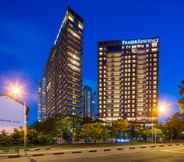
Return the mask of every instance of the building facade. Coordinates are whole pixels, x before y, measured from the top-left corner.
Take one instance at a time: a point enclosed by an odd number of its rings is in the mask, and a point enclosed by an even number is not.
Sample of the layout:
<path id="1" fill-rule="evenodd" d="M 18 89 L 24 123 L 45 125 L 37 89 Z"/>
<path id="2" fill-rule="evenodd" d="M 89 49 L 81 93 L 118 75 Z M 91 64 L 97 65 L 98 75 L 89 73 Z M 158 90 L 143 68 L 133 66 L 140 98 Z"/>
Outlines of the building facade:
<path id="1" fill-rule="evenodd" d="M 46 79 L 44 76 L 40 82 L 39 81 L 38 94 L 38 98 L 39 96 L 38 101 L 38 121 L 40 122 L 46 120 L 47 116 L 47 103 L 46 88 Z"/>
<path id="2" fill-rule="evenodd" d="M 82 86 L 81 88 L 82 80 L 82 67 L 83 45 L 83 19 L 75 12 L 69 7 L 66 12 L 65 16 L 60 28 L 49 58 L 47 65 L 46 72 L 46 83 L 47 105 L 47 117 L 52 117 L 58 114 L 66 115 L 70 115 L 77 112 L 80 107 L 81 94 Z"/>
<path id="3" fill-rule="evenodd" d="M 81 117 L 86 118 L 96 119 L 96 97 L 95 93 L 92 89 L 91 87 L 85 85 L 84 87 L 83 85 L 82 94 L 82 100 L 81 113 Z"/>
<path id="4" fill-rule="evenodd" d="M 98 95 L 99 117 L 103 120 L 109 122 L 119 119 L 128 119 L 128 121 L 136 122 L 149 123 L 157 120 L 157 116 L 156 111 L 158 104 L 158 85 L 159 45 L 159 38 L 154 38 L 152 39 L 143 39 L 124 41 L 107 41 L 99 42 L 98 53 Z"/>

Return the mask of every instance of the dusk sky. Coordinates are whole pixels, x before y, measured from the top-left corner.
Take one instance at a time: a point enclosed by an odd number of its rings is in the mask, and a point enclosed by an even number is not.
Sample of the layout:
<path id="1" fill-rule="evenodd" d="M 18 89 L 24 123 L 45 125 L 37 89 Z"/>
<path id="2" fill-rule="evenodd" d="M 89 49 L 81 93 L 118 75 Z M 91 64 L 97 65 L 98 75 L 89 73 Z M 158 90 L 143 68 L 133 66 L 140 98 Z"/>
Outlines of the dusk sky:
<path id="1" fill-rule="evenodd" d="M 33 0 L 29 1 L 21 0 L 1 0 L 0 5 L 0 65 L 0 89 L 3 94 L 6 82 L 18 80 L 25 85 L 27 92 L 26 99 L 31 109 L 29 119 L 29 123 L 36 121 L 37 115 L 37 94 L 38 82 L 41 78 L 50 50 L 53 45 L 68 3 L 84 20 L 85 25 L 84 42 L 84 61 L 83 66 L 84 70 L 84 83 L 89 85 L 97 90 L 97 42 L 100 40 L 121 40 L 153 37 L 160 36 L 160 96 L 162 100 L 170 100 L 172 109 L 171 112 L 177 111 L 176 101 L 178 97 L 178 86 L 180 81 L 184 79 L 183 65 L 184 55 L 184 1 L 180 0 L 90 0 L 86 1 L 78 0 L 71 0 L 69 3 L 65 0 Z"/>

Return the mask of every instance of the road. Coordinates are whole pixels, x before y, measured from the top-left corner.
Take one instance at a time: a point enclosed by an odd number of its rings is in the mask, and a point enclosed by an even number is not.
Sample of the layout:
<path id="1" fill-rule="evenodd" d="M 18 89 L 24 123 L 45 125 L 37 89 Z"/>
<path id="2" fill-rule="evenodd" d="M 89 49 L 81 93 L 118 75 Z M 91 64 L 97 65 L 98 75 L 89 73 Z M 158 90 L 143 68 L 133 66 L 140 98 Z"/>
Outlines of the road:
<path id="1" fill-rule="evenodd" d="M 142 148 L 119 150 L 107 150 L 109 149 L 103 150 L 99 150 L 96 152 L 86 152 L 70 154 L 60 155 L 52 155 L 36 157 L 30 157 L 29 160 L 21 159 L 22 158 L 16 159 L 11 159 L 3 160 L 2 162 L 54 162 L 184 162 L 184 145 L 180 145 L 182 146 L 170 146 L 158 147 L 150 148 L 152 147 L 146 148 Z"/>

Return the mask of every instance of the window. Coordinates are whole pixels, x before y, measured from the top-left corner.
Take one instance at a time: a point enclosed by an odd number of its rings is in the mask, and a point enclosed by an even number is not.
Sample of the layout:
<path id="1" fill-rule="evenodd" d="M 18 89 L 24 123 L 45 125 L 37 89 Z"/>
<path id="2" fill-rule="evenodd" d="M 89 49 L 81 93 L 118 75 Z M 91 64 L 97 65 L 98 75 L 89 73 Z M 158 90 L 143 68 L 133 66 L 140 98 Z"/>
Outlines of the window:
<path id="1" fill-rule="evenodd" d="M 73 65 L 80 66 L 80 63 L 76 61 L 73 59 L 69 59 L 70 61 Z"/>
<path id="2" fill-rule="evenodd" d="M 78 27 L 82 30 L 83 30 L 83 26 L 79 21 Z"/>
<path id="3" fill-rule="evenodd" d="M 68 15 L 68 19 L 73 22 L 74 20 L 73 16 L 72 15 Z"/>
<path id="4" fill-rule="evenodd" d="M 81 69 L 69 63 L 68 65 L 72 70 L 77 71 L 79 72 L 80 70 Z"/>
<path id="5" fill-rule="evenodd" d="M 157 47 L 157 42 L 153 42 L 152 45 L 152 47 Z"/>
<path id="6" fill-rule="evenodd" d="M 69 51 L 67 52 L 69 56 L 70 55 L 72 58 L 80 61 L 80 57 L 74 54 Z"/>
<path id="7" fill-rule="evenodd" d="M 152 52 L 157 52 L 157 48 L 152 48 L 152 50 L 151 48 Z"/>

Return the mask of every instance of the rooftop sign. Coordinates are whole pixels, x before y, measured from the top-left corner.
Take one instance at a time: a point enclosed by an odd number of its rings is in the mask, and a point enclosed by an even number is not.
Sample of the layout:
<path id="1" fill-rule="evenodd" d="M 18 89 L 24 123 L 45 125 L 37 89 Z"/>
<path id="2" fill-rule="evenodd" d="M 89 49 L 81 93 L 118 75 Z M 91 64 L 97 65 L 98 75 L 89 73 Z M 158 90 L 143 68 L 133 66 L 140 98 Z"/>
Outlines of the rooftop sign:
<path id="1" fill-rule="evenodd" d="M 154 39 L 144 39 L 130 40 L 126 40 L 128 41 L 124 40 L 122 41 L 122 45 L 127 45 L 140 44 L 148 43 L 157 42 L 158 44 L 159 40 L 160 39 L 156 38 Z"/>

